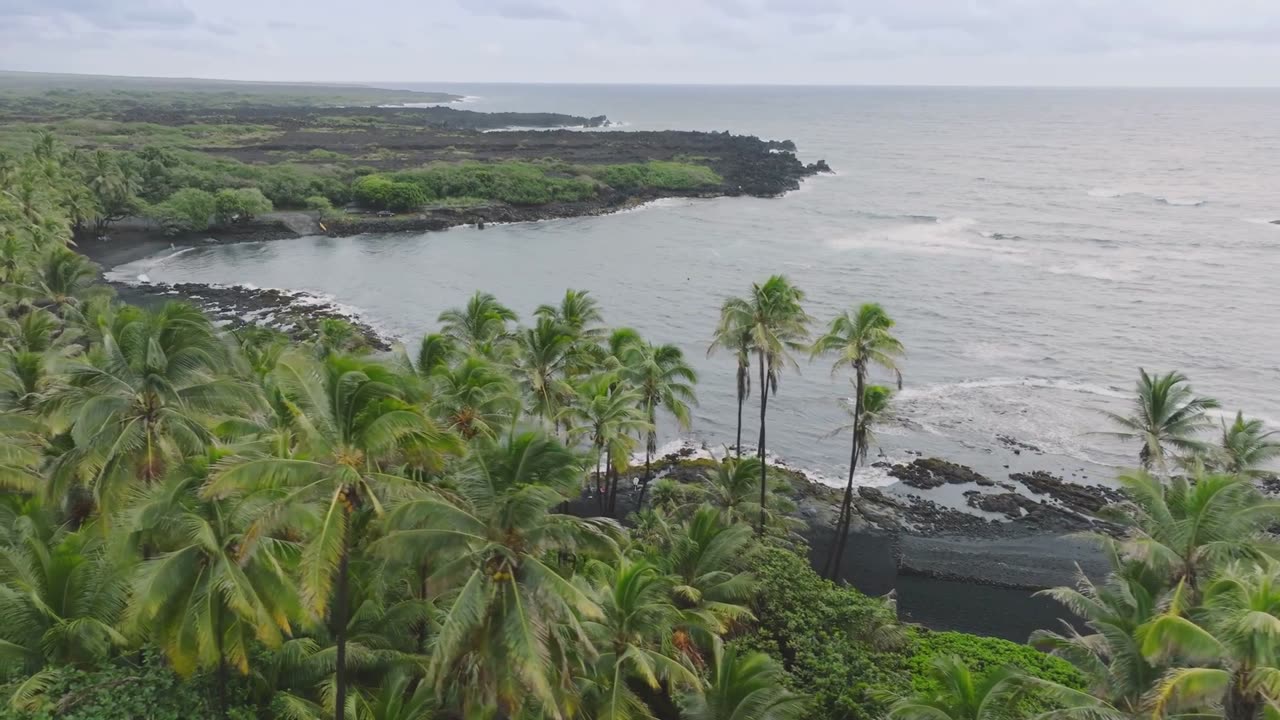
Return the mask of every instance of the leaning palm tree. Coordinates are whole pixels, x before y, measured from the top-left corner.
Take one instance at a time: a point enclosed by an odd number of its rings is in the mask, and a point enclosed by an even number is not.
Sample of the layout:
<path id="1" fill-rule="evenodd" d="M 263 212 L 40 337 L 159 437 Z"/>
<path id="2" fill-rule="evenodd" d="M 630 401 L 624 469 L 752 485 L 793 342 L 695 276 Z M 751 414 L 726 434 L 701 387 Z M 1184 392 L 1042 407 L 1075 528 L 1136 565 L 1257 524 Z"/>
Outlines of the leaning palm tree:
<path id="1" fill-rule="evenodd" d="M 1148 626 L 1142 649 L 1151 661 L 1179 660 L 1184 666 L 1169 671 L 1151 692 L 1149 700 L 1154 718 L 1166 717 L 1171 710 L 1184 707 L 1207 710 L 1228 720 L 1258 720 L 1266 709 L 1268 717 L 1280 710 L 1280 573 L 1273 564 L 1259 565 L 1234 564 L 1225 568 L 1205 590 L 1200 608 L 1191 608 L 1176 595 L 1168 609 Z"/>
<path id="2" fill-rule="evenodd" d="M 702 693 L 689 693 L 683 696 L 681 703 L 681 717 L 687 720 L 797 720 L 807 715 L 807 699 L 792 692 L 785 687 L 785 672 L 770 656 L 757 652 L 739 653 L 738 648 L 726 648 L 719 641 L 714 646 L 709 685 Z"/>
<path id="3" fill-rule="evenodd" d="M 891 333 L 895 323 L 877 303 L 865 303 L 854 312 L 846 311 L 832 320 L 826 333 L 816 340 L 812 348 L 812 355 L 832 353 L 837 355 L 831 372 L 847 366 L 854 374 L 854 427 L 848 479 L 840 510 L 835 539 L 836 545 L 828 556 L 829 563 L 826 575 L 830 578 L 839 567 L 851 521 L 854 476 L 859 459 L 865 455 L 864 435 L 857 430 L 862 426 L 863 407 L 868 373 L 872 366 L 877 366 L 895 374 L 901 387 L 901 376 L 897 362 L 904 352 L 902 343 Z"/>
<path id="4" fill-rule="evenodd" d="M 1191 453 L 1202 451 L 1205 445 L 1194 436 L 1209 425 L 1204 411 L 1220 406 L 1214 399 L 1195 395 L 1186 377 L 1178 372 L 1152 376 L 1140 368 L 1140 378 L 1137 387 L 1133 413 L 1127 416 L 1109 412 L 1104 413 L 1122 430 L 1110 434 L 1123 439 L 1141 441 L 1139 460 L 1142 469 L 1164 471 L 1168 449 Z"/>
<path id="5" fill-rule="evenodd" d="M 725 524 L 717 510 L 709 506 L 703 506 L 670 533 L 669 546 L 656 562 L 677 582 L 672 589 L 677 605 L 699 621 L 699 625 L 718 634 L 726 633 L 735 623 L 754 618 L 747 606 L 755 587 L 754 578 L 748 573 L 739 571 L 741 560 L 751 542 L 751 530 L 747 524 Z"/>
<path id="6" fill-rule="evenodd" d="M 632 686 L 639 685 L 653 691 L 698 687 L 699 677 L 692 671 L 690 660 L 682 654 L 675 641 L 680 613 L 669 599 L 669 581 L 650 563 L 622 558 L 617 565 L 605 568 L 602 586 L 598 591 L 598 599 L 603 615 L 602 619 L 583 622 L 583 627 L 599 653 L 591 664 L 585 680 L 582 694 L 591 716 L 603 720 L 651 720 L 657 716 Z"/>
<path id="7" fill-rule="evenodd" d="M 853 419 L 852 423 L 836 430 L 833 435 L 848 430 L 854 437 L 853 443 L 856 454 L 852 457 L 850 480 L 852 480 L 852 468 L 865 461 L 874 438 L 873 429 L 875 425 L 885 420 L 888 415 L 893 391 L 888 386 L 868 385 L 863 388 L 860 404 L 856 403 L 851 408 L 846 400 L 842 404 Z M 824 575 L 834 579 L 839 570 L 847 541 L 853 513 L 851 485 L 846 490 L 845 500 L 850 504 L 842 507 L 838 521 L 834 547 L 828 555 Z"/>
<path id="8" fill-rule="evenodd" d="M 386 536 L 373 549 L 392 558 L 433 561 L 432 586 L 442 588 L 444 613 L 440 620 L 429 675 L 438 690 L 458 701 L 466 717 L 499 712 L 508 717 L 521 716 L 521 708 L 560 718 L 556 698 L 572 681 L 567 667 L 575 653 L 589 657 L 593 649 L 578 631 L 582 619 L 601 619 L 604 615 L 587 590 L 562 576 L 549 559 L 576 553 L 606 557 L 616 552 L 616 526 L 609 520 L 579 518 L 550 512 L 577 490 L 583 466 L 581 457 L 540 432 L 514 432 L 498 441 L 478 437 L 471 456 L 452 480 L 457 492 L 449 496 L 433 494 L 400 504 L 388 517 Z"/>
<path id="9" fill-rule="evenodd" d="M 1254 476 L 1265 474 L 1263 467 L 1266 463 L 1280 456 L 1280 431 L 1268 431 L 1263 421 L 1256 419 L 1245 419 L 1242 413 L 1238 412 L 1234 422 L 1228 425 L 1223 421 L 1221 446 L 1215 449 L 1217 457 L 1213 464 L 1225 472 Z"/>
<path id="10" fill-rule="evenodd" d="M 766 465 L 766 421 L 767 403 L 770 392 L 776 393 L 782 368 L 786 365 L 797 367 L 791 353 L 804 347 L 809 335 L 808 325 L 811 320 L 802 307 L 804 292 L 791 285 L 782 275 L 774 275 L 762 284 L 753 284 L 749 298 L 728 298 L 722 306 L 720 328 L 737 328 L 733 332 L 744 332 L 749 339 L 747 345 L 757 358 L 760 402 L 760 427 L 758 447 L 758 456 L 761 462 L 760 475 L 760 493 L 761 511 L 757 532 L 763 535 L 765 525 L 764 508 L 767 490 Z"/>
<path id="11" fill-rule="evenodd" d="M 1248 479 L 1233 475 L 1210 475 L 1197 477 L 1194 482 L 1183 476 L 1172 477 L 1167 484 L 1144 471 L 1119 476 L 1118 480 L 1132 501 L 1107 513 L 1129 530 L 1122 538 L 1098 537 L 1114 556 L 1139 563 L 1165 579 L 1169 587 L 1184 581 L 1193 593 L 1215 567 L 1232 560 L 1262 561 L 1280 556 L 1280 545 L 1268 531 L 1280 522 L 1280 502 L 1265 498 Z"/>
<path id="12" fill-rule="evenodd" d="M 456 443 L 413 406 L 399 397 L 395 375 L 384 365 L 361 359 L 333 355 L 320 362 L 300 352 L 283 356 L 272 375 L 275 383 L 290 404 L 298 444 L 289 457 L 265 456 L 233 458 L 219 464 L 202 493 L 209 499 L 243 495 L 261 505 L 256 522 L 246 531 L 252 538 L 287 529 L 305 538 L 300 559 L 300 590 L 305 610 L 317 621 L 330 615 L 337 650 L 335 700 L 338 720 L 342 720 L 346 705 L 346 619 L 348 615 L 348 569 L 355 538 L 352 531 L 360 514 L 382 514 L 386 503 L 415 494 L 417 486 L 389 471 L 402 447 L 410 443 L 432 445 L 444 454 L 456 450 Z"/>
<path id="13" fill-rule="evenodd" d="M 622 359 L 622 378 L 637 392 L 648 426 L 645 430 L 645 469 L 637 508 L 643 504 L 644 495 L 652 479 L 651 460 L 657 449 L 657 412 L 659 407 L 664 407 L 682 429 L 690 426 L 690 406 L 697 403 L 693 385 L 697 382 L 697 374 L 684 360 L 682 352 L 674 345 L 655 346 L 650 343 L 640 342 L 626 346 Z"/>
<path id="14" fill-rule="evenodd" d="M 740 459 L 727 457 L 712 469 L 702 473 L 702 486 L 688 486 L 690 490 L 695 488 L 700 492 L 686 492 L 695 502 L 708 504 L 720 513 L 722 521 L 730 525 L 756 522 L 762 514 L 765 519 L 765 527 L 783 532 L 790 531 L 798 522 L 789 515 L 796 508 L 786 493 L 790 489 L 781 482 L 771 482 L 763 507 L 760 503 L 756 485 L 760 469 L 760 459 L 751 457 Z"/>

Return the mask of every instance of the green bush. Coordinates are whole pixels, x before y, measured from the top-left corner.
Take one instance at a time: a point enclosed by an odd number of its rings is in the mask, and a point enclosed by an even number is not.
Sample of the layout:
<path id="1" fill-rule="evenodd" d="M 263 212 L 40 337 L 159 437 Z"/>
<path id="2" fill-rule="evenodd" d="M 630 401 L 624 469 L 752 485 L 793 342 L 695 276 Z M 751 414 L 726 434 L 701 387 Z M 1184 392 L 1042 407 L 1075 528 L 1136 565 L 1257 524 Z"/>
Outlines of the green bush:
<path id="1" fill-rule="evenodd" d="M 893 696 L 934 689 L 926 671 L 934 658 L 946 655 L 959 655 L 977 675 L 1005 665 L 1013 665 L 1033 676 L 1078 688 L 1085 686 L 1082 676 L 1069 663 L 1026 646 L 996 638 L 895 626 L 896 616 L 890 605 L 847 586 L 838 586 L 817 576 L 804 557 L 783 548 L 759 549 L 750 562 L 760 585 L 754 606 L 758 624 L 734 642 L 764 651 L 781 660 L 794 682 L 794 687 L 813 696 L 814 718 L 872 720 L 884 717 Z M 1048 709 L 1043 703 L 1030 699 L 1026 709 Z"/>
<path id="2" fill-rule="evenodd" d="M 482 198 L 517 205 L 538 205 L 553 202 L 570 202 L 590 199 L 596 196 L 596 184 L 591 180 L 578 177 L 563 177 L 551 173 L 559 168 L 532 163 L 520 162 L 485 163 L 464 162 L 435 164 L 422 169 L 397 172 L 390 176 L 393 181 L 411 183 L 421 188 L 429 200 L 463 197 Z"/>
<path id="3" fill-rule="evenodd" d="M 642 164 L 609 165 L 591 169 L 591 174 L 605 184 L 618 190 L 657 189 L 668 190 L 688 190 L 719 185 L 722 181 L 721 177 L 708 167 L 690 163 L 662 161 L 652 161 Z"/>
<path id="4" fill-rule="evenodd" d="M 272 211 L 273 205 L 271 201 L 267 199 L 261 191 L 255 188 L 221 189 L 214 195 L 216 223 L 221 224 L 239 223 L 251 221 L 254 217 Z"/>
<path id="5" fill-rule="evenodd" d="M 428 196 L 420 186 L 410 182 L 394 181 L 382 175 L 369 175 L 358 179 L 353 183 L 352 192 L 357 202 L 363 206 L 374 209 L 386 209 L 398 212 L 414 210 L 427 203 Z"/>
<path id="6" fill-rule="evenodd" d="M 174 193 L 163 202 L 150 208 L 147 214 L 168 233 L 201 231 L 207 229 L 216 209 L 215 196 L 209 192 L 195 188 L 184 188 Z"/>
<path id="7" fill-rule="evenodd" d="M 44 691 L 32 697 L 26 709 L 15 709 L 7 703 L 17 685 L 1 687 L 0 720 L 131 720 L 143 718 L 150 720 L 220 720 L 223 716 L 218 712 L 214 696 L 205 678 L 183 679 L 166 666 L 157 654 L 148 651 L 139 663 L 120 660 L 91 669 L 59 668 L 52 670 L 52 681 Z M 233 720 L 250 720 L 259 716 L 255 708 L 244 700 L 248 690 L 241 679 L 230 685 L 228 715 Z"/>

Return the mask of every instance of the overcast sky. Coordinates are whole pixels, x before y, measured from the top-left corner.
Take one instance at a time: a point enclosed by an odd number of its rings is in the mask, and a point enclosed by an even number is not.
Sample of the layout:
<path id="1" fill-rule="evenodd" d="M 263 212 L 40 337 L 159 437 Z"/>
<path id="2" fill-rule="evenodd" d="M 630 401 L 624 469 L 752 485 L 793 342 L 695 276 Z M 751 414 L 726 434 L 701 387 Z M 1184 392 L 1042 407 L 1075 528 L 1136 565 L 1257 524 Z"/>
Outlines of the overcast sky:
<path id="1" fill-rule="evenodd" d="M 795 84 L 1280 85 L 1280 0 L 49 0 L 0 0 L 0 69 L 271 80 L 772 83 Z"/>

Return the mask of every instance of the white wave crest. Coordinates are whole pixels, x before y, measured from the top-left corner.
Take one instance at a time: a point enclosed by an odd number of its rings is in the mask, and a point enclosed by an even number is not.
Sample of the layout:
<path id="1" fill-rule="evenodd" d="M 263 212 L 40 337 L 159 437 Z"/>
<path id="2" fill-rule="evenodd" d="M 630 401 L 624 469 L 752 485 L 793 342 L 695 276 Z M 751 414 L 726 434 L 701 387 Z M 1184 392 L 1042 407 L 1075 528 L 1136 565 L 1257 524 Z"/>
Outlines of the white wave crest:
<path id="1" fill-rule="evenodd" d="M 987 258 L 1015 259 L 1028 253 L 1029 249 L 1000 241 L 1014 237 L 993 233 L 986 235 L 975 227 L 979 221 L 966 217 L 957 217 L 930 221 L 918 221 L 865 232 L 850 236 L 831 238 L 826 243 L 835 250 L 846 250 L 871 248 L 931 255 L 964 255 Z"/>

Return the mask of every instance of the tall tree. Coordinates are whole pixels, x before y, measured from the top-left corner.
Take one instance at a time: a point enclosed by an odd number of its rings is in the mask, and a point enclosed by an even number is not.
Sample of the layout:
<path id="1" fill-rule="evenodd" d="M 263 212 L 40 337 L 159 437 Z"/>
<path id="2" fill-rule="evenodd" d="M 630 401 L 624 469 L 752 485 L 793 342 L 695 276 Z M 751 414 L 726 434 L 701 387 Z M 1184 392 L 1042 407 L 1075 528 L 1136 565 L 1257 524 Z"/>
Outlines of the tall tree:
<path id="1" fill-rule="evenodd" d="M 474 442 L 473 452 L 452 479 L 457 491 L 449 496 L 433 494 L 400 504 L 388 517 L 388 532 L 375 549 L 390 556 L 439 558 L 432 581 L 446 593 L 429 675 L 438 690 L 459 701 L 465 717 L 520 716 L 522 708 L 559 718 L 558 695 L 571 681 L 566 668 L 574 652 L 592 653 L 590 645 L 567 648 L 564 642 L 586 642 L 584 637 L 571 631 L 582 619 L 599 620 L 604 615 L 588 591 L 562 576 L 548 561 L 561 554 L 607 557 L 616 551 L 616 525 L 604 519 L 583 519 L 551 512 L 553 508 L 576 492 L 583 467 L 580 456 L 539 432 L 517 432 L 496 441 L 481 437 Z"/>
<path id="2" fill-rule="evenodd" d="M 721 317 L 708 350 L 708 357 L 718 349 L 724 349 L 734 354 L 736 359 L 736 391 L 737 407 L 735 445 L 736 458 L 742 456 L 742 421 L 744 404 L 751 391 L 750 362 L 750 334 L 747 328 L 734 325 L 744 319 L 738 313 L 726 313 L 722 311 Z"/>
<path id="3" fill-rule="evenodd" d="M 748 348 L 755 354 L 758 368 L 760 404 L 760 426 L 758 448 L 758 456 L 761 462 L 760 475 L 760 493 L 761 511 L 757 531 L 763 535 L 765 524 L 764 508 L 767 494 L 766 425 L 767 402 L 770 392 L 776 393 L 781 372 L 785 365 L 797 367 L 791 353 L 804 348 L 809 335 L 808 325 L 811 320 L 802 307 L 804 292 L 793 286 L 782 275 L 773 275 L 764 284 L 754 283 L 748 298 L 728 298 L 722 306 L 720 326 L 724 328 L 739 328 L 748 335 Z"/>
<path id="4" fill-rule="evenodd" d="M 562 414 L 579 423 L 571 429 L 571 436 L 588 438 L 596 458 L 596 485 L 601 511 L 613 515 L 616 508 L 617 483 L 615 478 L 611 485 L 601 482 L 601 460 L 605 461 L 605 467 L 611 477 L 618 466 L 625 467 L 631 445 L 630 436 L 647 430 L 648 425 L 640 409 L 640 394 L 620 383 L 616 372 L 604 372 L 584 379 L 575 389 L 575 398 Z"/>
<path id="5" fill-rule="evenodd" d="M 346 660 L 349 566 L 354 540 L 352 529 L 360 513 L 382 514 L 386 502 L 412 496 L 417 486 L 388 470 L 405 442 L 431 443 L 447 454 L 457 445 L 418 410 L 399 396 L 395 376 L 386 366 L 363 359 L 332 355 L 320 362 L 298 352 L 282 357 L 273 373 L 275 382 L 289 403 L 299 443 L 291 457 L 236 457 L 219 465 L 203 492 L 207 498 L 249 495 L 262 505 L 256 522 L 246 531 L 253 536 L 289 529 L 304 538 L 300 561 L 300 590 L 304 607 L 316 620 L 329 616 L 337 647 L 335 701 L 337 720 L 344 719 L 347 689 Z"/>
<path id="6" fill-rule="evenodd" d="M 477 291 L 468 301 L 465 307 L 446 310 L 439 315 L 438 320 L 441 324 L 441 333 L 461 346 L 491 358 L 498 359 L 503 355 L 510 337 L 508 324 L 517 321 L 516 313 L 498 301 L 493 294 Z"/>
<path id="7" fill-rule="evenodd" d="M 738 649 L 717 643 L 714 648 L 709 685 L 704 692 L 685 694 L 682 704 L 682 717 L 688 720 L 798 720 L 806 715 L 807 698 L 789 691 L 784 684 L 785 671 L 768 656 L 757 652 L 740 653 Z"/>
<path id="8" fill-rule="evenodd" d="M 630 344 L 625 348 L 622 360 L 622 377 L 638 394 L 647 426 L 644 430 L 645 450 L 645 472 L 637 505 L 638 510 L 643 504 L 644 495 L 652 479 L 651 460 L 657 449 L 657 413 L 660 406 L 673 417 L 680 428 L 687 429 L 690 425 L 690 406 L 697 403 L 694 387 L 697 381 L 697 374 L 685 361 L 679 348 L 669 344 L 658 346 L 645 342 Z"/>
<path id="9" fill-rule="evenodd" d="M 845 366 L 853 372 L 854 396 L 853 426 L 849 472 L 836 529 L 835 544 L 828 556 L 828 564 L 824 575 L 832 578 L 838 573 L 851 522 L 854 477 L 858 462 L 866 453 L 863 417 L 868 373 L 873 366 L 877 366 L 895 374 L 901 386 L 901 375 L 897 363 L 904 353 L 903 345 L 892 333 L 894 322 L 878 303 L 865 303 L 854 312 L 845 311 L 832 320 L 826 333 L 817 339 L 812 348 L 813 356 L 834 352 L 836 356 L 832 370 L 833 374 Z"/>
<path id="10" fill-rule="evenodd" d="M 1133 412 L 1126 416 L 1110 412 L 1104 413 L 1123 430 L 1111 434 L 1122 439 L 1139 440 L 1142 444 L 1138 457 L 1142 469 L 1166 472 L 1166 453 L 1170 448 L 1188 453 L 1203 452 L 1204 444 L 1195 435 L 1209 425 L 1204 411 L 1220 407 L 1216 400 L 1195 395 L 1185 375 L 1175 372 L 1152 376 L 1140 368 L 1140 378 L 1137 386 Z"/>

